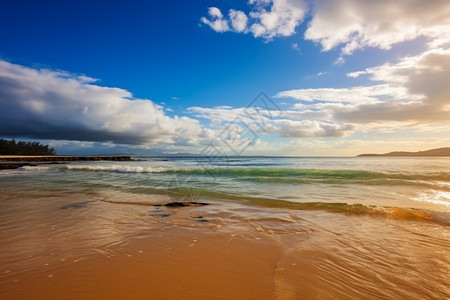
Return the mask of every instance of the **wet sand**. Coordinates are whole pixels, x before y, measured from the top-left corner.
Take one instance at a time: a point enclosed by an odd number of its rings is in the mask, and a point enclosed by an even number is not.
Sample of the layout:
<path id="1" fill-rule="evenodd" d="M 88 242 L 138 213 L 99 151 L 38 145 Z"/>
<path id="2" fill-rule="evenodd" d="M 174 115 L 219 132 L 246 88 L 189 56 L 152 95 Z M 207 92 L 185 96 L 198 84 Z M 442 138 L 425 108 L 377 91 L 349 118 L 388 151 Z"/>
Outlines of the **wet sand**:
<path id="1" fill-rule="evenodd" d="M 231 201 L 205 200 L 211 205 L 185 208 L 172 208 L 151 205 L 162 202 L 162 198 L 142 196 L 140 205 L 135 204 L 136 195 L 111 193 L 102 195 L 75 195 L 71 198 L 58 199 L 47 196 L 39 199 L 39 207 L 28 203 L 36 203 L 36 199 L 24 199 L 19 195 L 1 195 L 1 236 L 4 243 L 0 249 L 0 299 L 306 299 L 441 298 L 450 297 L 450 290 L 447 281 L 450 270 L 448 230 L 423 235 L 438 224 L 367 216 L 349 216 L 318 211 L 311 212 L 261 208 Z M 106 202 L 119 197 L 121 202 Z"/>
<path id="2" fill-rule="evenodd" d="M 205 299 L 270 299 L 275 292 L 272 278 L 279 251 L 276 245 L 262 241 L 255 242 L 240 238 L 232 238 L 228 236 L 220 236 L 206 237 L 194 232 L 184 232 L 159 238 L 155 241 L 135 241 L 114 256 L 107 256 L 100 254 L 91 255 L 85 259 L 60 262 L 50 266 L 44 266 L 39 270 L 18 277 L 10 276 L 8 287 L 2 286 L 5 299 Z"/>

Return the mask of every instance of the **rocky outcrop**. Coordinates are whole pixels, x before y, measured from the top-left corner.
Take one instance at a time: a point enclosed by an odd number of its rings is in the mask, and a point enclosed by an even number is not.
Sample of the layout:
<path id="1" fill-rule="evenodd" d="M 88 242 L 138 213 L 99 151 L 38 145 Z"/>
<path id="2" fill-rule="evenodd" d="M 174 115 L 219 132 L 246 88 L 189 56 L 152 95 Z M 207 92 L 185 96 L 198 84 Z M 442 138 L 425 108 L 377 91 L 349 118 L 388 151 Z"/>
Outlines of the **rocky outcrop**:
<path id="1" fill-rule="evenodd" d="M 0 163 L 0 170 L 15 169 L 17 169 L 24 166 L 37 166 L 36 164 L 30 163 Z"/>
<path id="2" fill-rule="evenodd" d="M 75 161 L 130 161 L 132 160 L 130 156 L 0 156 L 0 161 L 17 162 L 54 162 Z"/>
<path id="3" fill-rule="evenodd" d="M 133 159 L 129 156 L 0 156 L 0 170 L 11 169 L 16 169 L 25 166 L 35 166 L 43 164 L 55 164 L 67 162 L 82 161 L 132 161 Z"/>

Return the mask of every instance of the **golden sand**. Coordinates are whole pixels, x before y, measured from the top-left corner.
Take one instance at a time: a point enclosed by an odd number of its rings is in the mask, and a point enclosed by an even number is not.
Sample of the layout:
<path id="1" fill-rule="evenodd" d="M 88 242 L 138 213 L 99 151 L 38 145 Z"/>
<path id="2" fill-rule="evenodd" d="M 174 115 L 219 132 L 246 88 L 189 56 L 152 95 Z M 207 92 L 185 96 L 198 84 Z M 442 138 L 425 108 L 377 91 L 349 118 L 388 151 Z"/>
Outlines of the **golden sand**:
<path id="1" fill-rule="evenodd" d="M 0 221 L 2 230 L 0 236 L 5 243 L 0 248 L 0 299 L 251 299 L 317 299 L 430 298 L 450 295 L 447 279 L 450 274 L 448 230 L 433 231 L 437 224 L 366 216 L 348 216 L 318 211 L 309 212 L 290 210 L 261 208 L 228 201 L 208 201 L 212 205 L 186 208 L 169 208 L 97 201 L 72 203 L 77 198 L 64 200 L 67 204 L 55 208 L 51 199 L 42 199 L 40 206 L 20 206 L 20 201 L 10 195 L 1 201 L 4 213 Z M 420 228 L 419 232 L 429 232 L 430 236 L 415 233 L 414 228 Z M 39 226 L 31 226 L 35 221 L 40 215 Z M 123 193 L 120 199 L 128 200 Z"/>

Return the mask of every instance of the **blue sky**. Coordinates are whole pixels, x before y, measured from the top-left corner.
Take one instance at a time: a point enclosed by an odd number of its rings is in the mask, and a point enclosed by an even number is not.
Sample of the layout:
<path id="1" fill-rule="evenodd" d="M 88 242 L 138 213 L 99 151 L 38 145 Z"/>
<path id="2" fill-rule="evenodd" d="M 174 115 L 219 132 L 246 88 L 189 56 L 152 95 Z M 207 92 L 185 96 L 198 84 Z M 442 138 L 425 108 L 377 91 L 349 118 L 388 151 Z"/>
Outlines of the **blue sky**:
<path id="1" fill-rule="evenodd" d="M 198 153 L 211 144 L 233 153 L 221 134 L 225 128 L 247 128 L 258 137 L 250 141 L 242 154 L 287 155 L 354 155 L 361 152 L 380 152 L 394 150 L 421 150 L 449 145 L 450 100 L 445 78 L 449 75 L 450 10 L 448 1 L 356 1 L 250 0 L 246 1 L 75 1 L 3 1 L 0 13 L 0 105 L 0 135 L 6 138 L 35 139 L 51 144 L 61 153 Z M 255 108 L 249 112 L 244 110 L 260 92 L 265 92 L 283 113 L 272 119 L 272 113 Z M 266 119 L 265 128 L 258 127 L 251 115 Z M 433 88 L 424 82 L 433 77 Z M 238 116 L 245 126 L 233 123 Z"/>

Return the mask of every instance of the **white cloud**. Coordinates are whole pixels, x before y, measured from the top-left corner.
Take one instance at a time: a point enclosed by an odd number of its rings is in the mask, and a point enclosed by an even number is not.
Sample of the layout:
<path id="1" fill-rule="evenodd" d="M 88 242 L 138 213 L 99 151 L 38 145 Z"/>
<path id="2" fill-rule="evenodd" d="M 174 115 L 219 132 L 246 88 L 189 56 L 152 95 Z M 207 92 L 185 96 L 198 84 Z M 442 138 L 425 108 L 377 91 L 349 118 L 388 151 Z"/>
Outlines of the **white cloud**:
<path id="1" fill-rule="evenodd" d="M 211 120 L 212 125 L 221 128 L 235 121 L 239 116 L 239 120 L 243 122 L 254 132 L 258 134 L 276 134 L 281 137 L 290 138 L 310 138 L 333 137 L 340 137 L 347 136 L 353 132 L 353 125 L 334 122 L 327 122 L 319 120 L 301 120 L 301 121 L 289 119 L 299 117 L 294 111 L 284 111 L 278 114 L 268 111 L 244 108 L 220 107 L 210 108 L 192 107 L 187 110 L 194 113 L 196 117 L 203 118 Z"/>
<path id="2" fill-rule="evenodd" d="M 300 54 L 301 52 L 301 50 L 298 44 L 297 43 L 293 43 L 292 45 L 292 49 L 298 51 Z"/>
<path id="3" fill-rule="evenodd" d="M 267 40 L 273 39 L 274 37 L 289 36 L 293 35 L 297 26 L 302 22 L 306 12 L 307 7 L 302 0 L 251 0 L 247 3 L 253 7 L 251 11 L 247 16 L 244 12 L 232 9 L 229 12 L 229 20 L 225 19 L 219 9 L 215 7 L 209 8 L 209 12 L 210 20 L 202 16 L 201 21 L 212 28 L 216 32 L 232 31 L 240 33 L 250 33 L 257 37 L 261 37 Z M 231 28 L 227 25 L 231 22 Z"/>
<path id="4" fill-rule="evenodd" d="M 380 83 L 372 86 L 362 86 L 343 89 L 324 88 L 320 89 L 303 89 L 286 91 L 278 93 L 275 97 L 289 97 L 307 102 L 300 105 L 293 105 L 293 110 L 283 113 L 292 118 L 302 119 L 306 118 L 326 120 L 332 122 L 358 124 L 359 128 L 367 128 L 368 124 L 371 129 L 386 127 L 392 128 L 422 126 L 428 124 L 435 126 L 447 122 L 450 117 L 450 91 L 448 87 L 448 78 L 450 78 L 450 49 L 432 49 L 415 56 L 406 57 L 395 63 L 387 63 L 383 65 L 347 74 L 351 77 L 368 76 L 371 80 Z M 443 127 L 448 128 L 448 124 Z"/>
<path id="5" fill-rule="evenodd" d="M 250 16 L 254 22 L 249 29 L 252 34 L 256 37 L 262 37 L 270 40 L 275 37 L 284 36 L 289 36 L 295 34 L 295 29 L 303 20 L 306 10 L 306 5 L 301 0 L 274 0 L 270 1 L 264 0 L 253 0 L 248 3 L 255 5 L 254 11 L 250 12 Z"/>
<path id="6" fill-rule="evenodd" d="M 416 39 L 420 36 L 428 37 L 430 48 L 450 46 L 450 4 L 448 0 L 433 0 L 429 1 L 417 0 L 400 0 L 396 1 L 388 0 L 346 0 L 340 1 L 330 0 L 312 1 L 310 9 L 303 0 L 250 0 L 248 3 L 250 7 L 250 11 L 247 15 L 243 12 L 232 9 L 229 12 L 229 20 L 225 19 L 220 10 L 215 7 L 209 8 L 210 20 L 205 17 L 201 18 L 202 22 L 208 25 L 217 32 L 232 31 L 243 33 L 250 33 L 256 37 L 261 37 L 269 41 L 276 37 L 290 36 L 294 34 L 297 26 L 302 23 L 308 10 L 311 15 L 311 20 L 304 35 L 304 39 L 319 42 L 324 52 L 337 47 L 341 47 L 341 56 L 336 59 L 335 64 L 339 65 L 345 62 L 342 55 L 351 55 L 355 50 L 367 47 L 376 47 L 382 49 L 389 49 L 395 44 Z M 228 23 L 232 24 L 231 29 Z"/>
<path id="7" fill-rule="evenodd" d="M 354 78 L 366 76 L 377 84 L 363 87 L 352 87 L 345 89 L 306 89 L 281 92 L 277 96 L 284 96 L 306 101 L 324 101 L 319 104 L 315 102 L 291 112 L 292 116 L 327 116 L 328 121 L 358 124 L 360 130 L 386 130 L 386 128 L 419 127 L 429 126 L 433 128 L 442 127 L 449 129 L 448 125 L 441 125 L 449 119 L 450 95 L 448 88 L 448 78 L 450 78 L 450 2 L 441 0 L 431 1 L 404 0 L 400 1 L 358 1 L 354 0 L 338 1 L 325 0 L 316 3 L 308 29 L 305 34 L 305 38 L 320 42 L 324 52 L 342 45 L 341 56 L 335 61 L 339 64 L 344 62 L 343 55 L 352 54 L 354 50 L 369 47 L 388 49 L 394 44 L 414 39 L 420 36 L 427 37 L 426 50 L 418 54 L 401 58 L 395 63 L 390 63 L 347 74 L 347 76 Z"/>
<path id="8" fill-rule="evenodd" d="M 403 100 L 407 99 L 412 100 L 417 100 L 423 98 L 420 96 L 411 96 L 408 92 L 406 88 L 400 87 L 392 87 L 386 84 L 379 84 L 381 85 L 367 86 L 360 86 L 348 88 L 327 88 L 305 89 L 292 90 L 281 92 L 275 95 L 276 98 L 286 97 L 309 102 L 314 101 L 336 102 L 343 103 L 379 103 L 381 98 L 388 97 L 399 100 Z"/>
<path id="9" fill-rule="evenodd" d="M 80 82 L 87 83 L 93 83 L 99 81 L 99 79 L 92 78 L 82 75 L 78 76 L 77 77 Z"/>
<path id="10" fill-rule="evenodd" d="M 184 117 L 176 117 L 172 118 L 165 115 L 162 108 L 149 100 L 143 99 L 135 99 L 131 93 L 123 89 L 105 87 L 91 84 L 92 80 L 87 77 L 82 78 L 63 72 L 59 72 L 43 69 L 39 70 L 14 64 L 0 60 L 0 105 L 2 109 L 0 113 L 0 131 L 3 136 L 36 138 L 41 139 L 69 139 L 82 141 L 105 142 L 109 141 L 121 144 L 140 144 L 160 142 L 173 143 L 173 138 L 179 136 L 190 136 L 194 138 L 200 135 L 202 131 L 197 120 Z"/>
<path id="11" fill-rule="evenodd" d="M 308 120 L 297 121 L 284 119 L 285 120 L 278 120 L 274 121 L 273 133 L 278 133 L 281 137 L 294 138 L 309 138 L 332 137 L 342 137 L 350 135 L 353 131 L 353 125 L 349 124 L 342 124 Z"/>
<path id="12" fill-rule="evenodd" d="M 212 19 L 210 20 L 204 17 L 201 18 L 201 21 L 205 24 L 211 27 L 214 31 L 219 32 L 225 32 L 230 30 L 227 20 L 223 19 L 223 16 L 219 8 L 214 7 L 210 7 L 208 10 L 209 15 Z"/>
<path id="13" fill-rule="evenodd" d="M 337 58 L 336 58 L 334 62 L 332 63 L 335 65 L 341 65 L 345 63 L 345 59 L 341 56 Z"/>
<path id="14" fill-rule="evenodd" d="M 234 108 L 227 106 L 220 106 L 212 108 L 196 107 L 191 107 L 187 109 L 190 112 L 194 113 L 197 118 L 201 118 L 208 119 L 212 121 L 217 124 L 223 122 L 232 122 L 236 117 L 245 115 L 245 108 Z"/>
<path id="15" fill-rule="evenodd" d="M 223 17 L 222 13 L 221 13 L 220 9 L 219 9 L 215 7 L 210 7 L 209 10 L 209 15 L 212 17 L 219 18 L 217 19 L 222 19 Z"/>
<path id="16" fill-rule="evenodd" d="M 237 32 L 243 32 L 247 29 L 248 18 L 244 12 L 231 9 L 229 12 L 229 16 L 233 29 Z"/>
<path id="17" fill-rule="evenodd" d="M 400 0 L 396 1 L 386 0 L 368 0 L 364 1 L 354 0 L 337 1 L 333 0 L 322 0 L 314 3 L 311 21 L 305 34 L 305 39 L 311 40 L 321 43 L 323 51 L 328 51 L 342 44 L 341 50 L 343 55 L 350 55 L 354 50 L 366 47 L 375 47 L 383 49 L 390 49 L 392 45 L 401 42 L 412 40 L 422 35 L 430 37 L 434 40 L 446 31 L 448 37 L 450 18 L 450 2 L 446 0 L 434 0 L 430 1 L 416 0 Z"/>
<path id="18" fill-rule="evenodd" d="M 300 89 L 280 92 L 275 97 L 288 97 L 306 102 L 293 105 L 291 110 L 285 112 L 286 116 L 296 119 L 326 120 L 330 122 L 353 124 L 357 130 L 376 130 L 385 131 L 393 128 L 412 127 L 449 128 L 447 122 L 450 116 L 450 92 L 448 88 L 448 78 L 450 78 L 450 24 L 450 3 L 446 1 L 364 1 L 347 0 L 339 1 L 324 0 L 316 3 L 305 38 L 320 42 L 325 52 L 342 44 L 342 54 L 350 54 L 356 49 L 370 46 L 385 49 L 390 48 L 393 44 L 412 39 L 422 35 L 427 37 L 427 49 L 419 54 L 401 58 L 395 63 L 390 63 L 347 74 L 348 77 L 356 78 L 364 75 L 377 84 L 366 86 L 360 86 L 338 89 L 334 88 Z M 337 63 L 345 61 L 342 56 L 337 59 Z"/>

